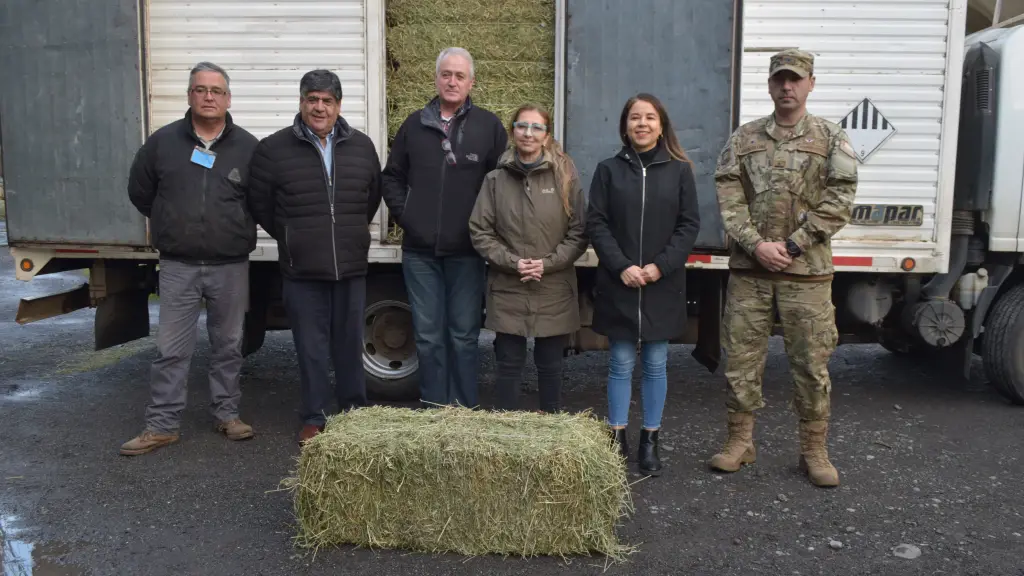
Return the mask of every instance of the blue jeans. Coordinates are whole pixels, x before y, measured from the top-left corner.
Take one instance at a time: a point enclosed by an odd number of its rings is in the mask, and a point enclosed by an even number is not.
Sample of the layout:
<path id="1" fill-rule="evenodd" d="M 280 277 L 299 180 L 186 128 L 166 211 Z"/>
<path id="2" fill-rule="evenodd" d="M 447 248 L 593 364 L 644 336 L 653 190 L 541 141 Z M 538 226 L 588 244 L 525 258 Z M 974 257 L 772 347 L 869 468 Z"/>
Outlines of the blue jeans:
<path id="1" fill-rule="evenodd" d="M 667 392 L 667 377 L 666 370 L 668 346 L 668 341 L 643 342 L 641 354 L 643 365 L 642 390 L 643 428 L 652 430 L 660 428 Z M 608 422 L 610 426 L 627 426 L 632 388 L 631 382 L 633 370 L 637 357 L 635 341 L 621 340 L 611 340 L 610 345 L 609 374 L 608 381 Z"/>
<path id="2" fill-rule="evenodd" d="M 418 356 L 421 400 L 425 405 L 457 403 L 467 407 L 478 407 L 478 381 L 479 334 L 481 327 L 486 276 L 484 260 L 476 256 L 453 256 L 439 258 L 419 253 L 403 251 L 403 274 L 413 316 L 413 325 Z"/>

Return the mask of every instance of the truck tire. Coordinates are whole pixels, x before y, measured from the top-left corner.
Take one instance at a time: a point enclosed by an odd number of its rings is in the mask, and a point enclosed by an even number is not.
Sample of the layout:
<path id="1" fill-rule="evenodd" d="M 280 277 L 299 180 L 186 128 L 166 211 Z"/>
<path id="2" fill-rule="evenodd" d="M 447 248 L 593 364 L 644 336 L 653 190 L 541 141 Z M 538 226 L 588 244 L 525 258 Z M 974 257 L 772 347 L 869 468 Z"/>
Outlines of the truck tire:
<path id="1" fill-rule="evenodd" d="M 1005 397 L 1015 404 L 1024 405 L 1024 283 L 1011 288 L 1001 295 L 992 308 L 985 323 L 985 329 L 983 337 L 983 359 L 985 370 L 991 384 Z"/>
<path id="2" fill-rule="evenodd" d="M 420 396 L 418 373 L 418 361 L 413 330 L 411 310 L 402 277 L 398 275 L 370 276 L 367 280 L 366 306 L 364 310 L 363 367 L 366 374 L 367 395 L 372 399 L 405 402 L 418 400 Z"/>

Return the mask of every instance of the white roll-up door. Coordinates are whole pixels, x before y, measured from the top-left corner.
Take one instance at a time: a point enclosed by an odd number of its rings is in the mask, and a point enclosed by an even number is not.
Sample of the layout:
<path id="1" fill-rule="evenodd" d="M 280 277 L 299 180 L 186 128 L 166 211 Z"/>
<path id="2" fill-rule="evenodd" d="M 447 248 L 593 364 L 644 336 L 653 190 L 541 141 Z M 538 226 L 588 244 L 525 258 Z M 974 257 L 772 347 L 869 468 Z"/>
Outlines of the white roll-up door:
<path id="1" fill-rule="evenodd" d="M 322 67 L 339 74 L 343 90 L 342 114 L 352 126 L 367 133 L 382 150 L 383 90 L 382 34 L 383 0 L 206 0 L 199 2 L 180 0 L 149 0 L 147 57 L 149 62 L 150 132 L 182 117 L 187 107 L 188 72 L 199 61 L 210 61 L 226 69 L 231 79 L 232 105 L 230 111 L 236 123 L 261 138 L 291 124 L 298 110 L 299 82 L 305 72 Z"/>
<path id="2" fill-rule="evenodd" d="M 767 85 L 770 55 L 782 48 L 797 47 L 815 54 L 816 85 L 807 102 L 809 112 L 837 123 L 843 122 L 859 153 L 871 154 L 858 165 L 857 205 L 915 206 L 924 215 L 920 221 L 890 225 L 863 225 L 854 221 L 837 235 L 832 245 L 838 254 L 848 250 L 877 255 L 886 247 L 894 253 L 893 264 L 916 249 L 926 255 L 947 253 L 956 141 L 955 120 L 958 114 L 964 21 L 963 0 L 918 0 L 863 0 L 853 3 L 836 0 L 755 0 L 744 3 L 741 112 L 742 123 L 770 114 L 773 108 Z"/>

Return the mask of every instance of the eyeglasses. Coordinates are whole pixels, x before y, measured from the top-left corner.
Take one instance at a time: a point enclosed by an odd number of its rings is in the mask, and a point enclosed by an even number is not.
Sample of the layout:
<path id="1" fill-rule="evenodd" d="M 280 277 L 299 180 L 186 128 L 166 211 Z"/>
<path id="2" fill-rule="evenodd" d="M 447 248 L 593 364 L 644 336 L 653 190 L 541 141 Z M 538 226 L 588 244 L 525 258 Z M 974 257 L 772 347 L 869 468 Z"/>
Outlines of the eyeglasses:
<path id="1" fill-rule="evenodd" d="M 315 106 L 318 102 L 322 102 L 326 106 L 332 106 L 336 105 L 337 101 L 335 98 L 329 96 L 325 97 L 318 96 L 314 95 L 308 95 L 304 98 L 307 104 Z"/>
<path id="2" fill-rule="evenodd" d="M 456 165 L 456 157 L 453 152 L 450 140 L 448 138 L 444 138 L 441 143 L 442 149 L 446 152 L 445 161 L 450 165 Z"/>
<path id="3" fill-rule="evenodd" d="M 210 88 L 203 86 L 195 86 L 190 91 L 199 96 L 204 96 L 209 93 L 216 97 L 221 97 L 227 94 L 227 91 L 219 87 L 214 87 Z"/>
<path id="4" fill-rule="evenodd" d="M 545 124 L 522 122 L 516 122 L 512 124 L 516 131 L 528 134 L 532 131 L 547 133 L 548 128 Z"/>

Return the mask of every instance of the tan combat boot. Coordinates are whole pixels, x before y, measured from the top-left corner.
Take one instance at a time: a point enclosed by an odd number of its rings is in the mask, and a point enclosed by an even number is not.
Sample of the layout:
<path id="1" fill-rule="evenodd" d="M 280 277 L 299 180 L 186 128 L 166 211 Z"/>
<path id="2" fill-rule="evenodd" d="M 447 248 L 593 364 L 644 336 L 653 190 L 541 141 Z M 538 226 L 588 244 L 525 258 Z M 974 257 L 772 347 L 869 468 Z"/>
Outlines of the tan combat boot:
<path id="1" fill-rule="evenodd" d="M 735 472 L 744 464 L 755 463 L 756 455 L 752 435 L 754 424 L 754 412 L 730 412 L 728 416 L 728 437 L 724 446 L 720 452 L 712 457 L 709 465 L 714 469 L 726 472 Z"/>
<path id="2" fill-rule="evenodd" d="M 800 421 L 800 432 L 801 454 L 799 463 L 801 471 L 806 473 L 814 485 L 822 487 L 833 487 L 839 485 L 838 471 L 833 467 L 829 460 L 826 445 L 828 426 L 828 420 Z"/>
<path id="3" fill-rule="evenodd" d="M 158 448 L 177 442 L 180 438 L 178 433 L 167 434 L 155 432 L 150 430 L 145 430 L 141 434 L 125 443 L 120 447 L 120 454 L 127 456 L 135 456 L 148 453 Z"/>

